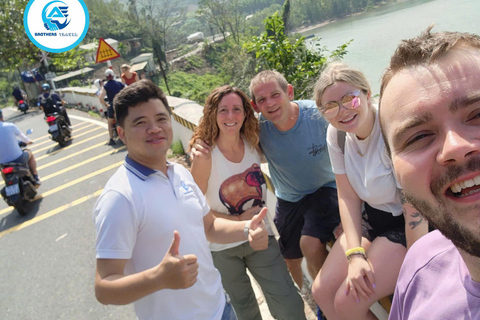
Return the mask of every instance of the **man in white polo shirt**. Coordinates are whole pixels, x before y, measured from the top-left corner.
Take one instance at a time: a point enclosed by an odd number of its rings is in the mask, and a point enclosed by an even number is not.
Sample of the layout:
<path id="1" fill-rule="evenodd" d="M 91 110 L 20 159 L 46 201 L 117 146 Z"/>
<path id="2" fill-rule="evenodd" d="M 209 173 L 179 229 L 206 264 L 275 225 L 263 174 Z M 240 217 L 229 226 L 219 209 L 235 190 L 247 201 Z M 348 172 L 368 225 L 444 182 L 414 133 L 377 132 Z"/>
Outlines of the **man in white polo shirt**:
<path id="1" fill-rule="evenodd" d="M 109 180 L 94 209 L 94 217 L 97 235 L 96 244 L 97 268 L 95 282 L 96 297 L 103 304 L 127 304 L 133 302 L 138 319 L 236 319 L 235 313 L 225 298 L 219 272 L 215 269 L 207 242 L 226 243 L 238 241 L 248 238 L 254 250 L 263 250 L 267 248 L 268 235 L 263 220 L 266 214 L 266 209 L 247 223 L 216 218 L 212 215 L 203 195 L 187 169 L 179 165 L 167 162 L 167 153 L 172 141 L 171 111 L 164 93 L 150 80 L 141 80 L 121 91 L 114 100 L 115 116 L 119 125 L 118 134 L 129 150 L 125 162 Z"/>

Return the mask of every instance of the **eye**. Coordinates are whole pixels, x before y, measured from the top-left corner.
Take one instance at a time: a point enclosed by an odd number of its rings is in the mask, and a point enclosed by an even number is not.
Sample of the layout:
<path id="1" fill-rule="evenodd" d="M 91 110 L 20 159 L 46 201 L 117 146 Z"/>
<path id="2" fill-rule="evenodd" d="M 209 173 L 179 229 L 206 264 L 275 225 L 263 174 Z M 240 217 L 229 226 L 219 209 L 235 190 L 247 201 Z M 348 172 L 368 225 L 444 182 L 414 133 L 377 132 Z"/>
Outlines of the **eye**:
<path id="1" fill-rule="evenodd" d="M 338 107 L 338 103 L 336 102 L 329 102 L 327 103 L 326 103 L 323 109 L 326 112 L 331 111 L 333 109 Z"/>
<path id="2" fill-rule="evenodd" d="M 257 99 L 257 103 L 259 104 L 264 102 L 266 100 L 263 98 L 259 98 L 261 99 Z"/>
<path id="3" fill-rule="evenodd" d="M 433 137 L 433 134 L 429 133 L 418 133 L 408 140 L 407 140 L 405 144 L 405 148 L 408 147 L 415 145 L 415 147 L 421 148 L 424 144 L 426 144 L 430 141 L 429 137 Z"/>
<path id="4" fill-rule="evenodd" d="M 471 113 L 470 114 L 467 121 L 474 121 L 476 123 L 480 123 L 479 121 L 480 117 L 480 110 L 476 109 L 478 110 L 475 110 Z"/>

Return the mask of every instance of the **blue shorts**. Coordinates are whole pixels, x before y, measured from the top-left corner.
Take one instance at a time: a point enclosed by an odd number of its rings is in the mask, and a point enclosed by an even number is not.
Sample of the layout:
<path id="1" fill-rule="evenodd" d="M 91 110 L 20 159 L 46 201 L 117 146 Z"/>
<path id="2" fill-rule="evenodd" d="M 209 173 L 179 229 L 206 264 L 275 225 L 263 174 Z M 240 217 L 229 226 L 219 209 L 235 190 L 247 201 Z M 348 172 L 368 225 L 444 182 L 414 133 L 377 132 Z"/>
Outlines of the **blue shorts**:
<path id="1" fill-rule="evenodd" d="M 21 156 L 16 159 L 10 162 L 20 163 L 24 163 L 22 164 L 28 165 L 28 160 L 29 162 L 30 155 L 28 151 L 24 150 Z"/>
<path id="2" fill-rule="evenodd" d="M 303 257 L 300 247 L 300 239 L 302 235 L 306 235 L 317 238 L 323 243 L 326 243 L 334 237 L 333 232 L 340 222 L 340 218 L 338 204 L 337 189 L 329 187 L 322 187 L 311 194 L 307 195 L 297 202 L 290 202 L 277 198 L 276 212 L 274 220 L 275 224 L 280 236 L 279 242 L 280 250 L 284 258 L 289 259 L 297 259 Z"/>
<path id="3" fill-rule="evenodd" d="M 114 116 L 115 114 L 113 106 L 109 106 L 107 110 L 107 117 L 110 119 L 114 119 Z"/>

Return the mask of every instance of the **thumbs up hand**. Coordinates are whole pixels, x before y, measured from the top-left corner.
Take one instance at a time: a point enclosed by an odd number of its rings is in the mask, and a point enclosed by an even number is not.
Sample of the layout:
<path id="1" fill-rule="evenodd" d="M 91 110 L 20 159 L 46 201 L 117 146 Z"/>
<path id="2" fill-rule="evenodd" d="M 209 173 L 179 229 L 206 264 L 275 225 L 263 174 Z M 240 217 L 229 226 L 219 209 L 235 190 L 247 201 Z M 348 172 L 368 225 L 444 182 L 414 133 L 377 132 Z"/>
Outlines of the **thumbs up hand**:
<path id="1" fill-rule="evenodd" d="M 182 256 L 179 253 L 180 235 L 175 229 L 172 244 L 161 262 L 158 266 L 164 288 L 175 289 L 183 289 L 191 287 L 197 280 L 198 268 L 197 258 L 194 254 L 190 254 Z"/>
<path id="2" fill-rule="evenodd" d="M 267 208 L 263 208 L 260 213 L 256 215 L 248 222 L 246 226 L 249 227 L 249 232 L 248 239 L 251 246 L 253 250 L 258 251 L 267 249 L 268 245 L 268 233 L 265 224 L 263 220 L 267 213 Z"/>

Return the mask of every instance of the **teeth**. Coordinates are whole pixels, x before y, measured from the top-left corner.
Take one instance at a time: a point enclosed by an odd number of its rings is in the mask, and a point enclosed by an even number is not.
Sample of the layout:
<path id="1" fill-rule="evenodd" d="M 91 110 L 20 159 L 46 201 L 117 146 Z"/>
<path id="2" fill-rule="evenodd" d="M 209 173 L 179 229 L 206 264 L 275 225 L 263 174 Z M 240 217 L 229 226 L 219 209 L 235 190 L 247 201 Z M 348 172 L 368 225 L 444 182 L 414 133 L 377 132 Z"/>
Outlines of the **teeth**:
<path id="1" fill-rule="evenodd" d="M 459 182 L 460 183 L 456 183 L 450 187 L 450 190 L 454 193 L 458 193 L 462 191 L 462 189 L 463 189 L 475 186 L 476 185 L 480 185 L 480 176 L 478 176 L 473 179 L 468 180 Z"/>
<path id="2" fill-rule="evenodd" d="M 353 119 L 355 117 L 353 116 L 347 119 L 342 120 L 341 122 L 347 122 Z"/>

